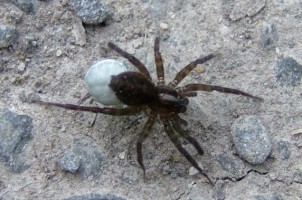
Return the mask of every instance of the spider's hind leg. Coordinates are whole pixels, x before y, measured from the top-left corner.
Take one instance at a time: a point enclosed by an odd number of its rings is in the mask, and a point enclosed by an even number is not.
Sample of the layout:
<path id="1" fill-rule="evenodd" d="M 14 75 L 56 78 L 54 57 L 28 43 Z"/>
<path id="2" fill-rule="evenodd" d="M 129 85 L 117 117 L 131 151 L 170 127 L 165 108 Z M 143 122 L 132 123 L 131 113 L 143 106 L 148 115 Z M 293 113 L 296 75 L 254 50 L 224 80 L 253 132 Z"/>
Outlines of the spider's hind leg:
<path id="1" fill-rule="evenodd" d="M 143 162 L 142 145 L 143 141 L 148 137 L 154 124 L 155 120 L 157 116 L 157 114 L 152 112 L 151 113 L 148 120 L 145 125 L 143 129 L 143 130 L 139 136 L 136 146 L 137 148 L 137 158 L 138 162 L 142 169 L 144 174 L 144 179 L 145 177 L 145 168 Z"/>
<path id="2" fill-rule="evenodd" d="M 141 111 L 144 108 L 140 107 L 130 107 L 120 108 L 102 107 L 97 107 L 83 106 L 72 104 L 66 104 L 51 102 L 49 102 L 37 100 L 37 101 L 32 102 L 34 103 L 43 104 L 41 105 L 60 107 L 68 110 L 83 111 L 95 113 L 99 113 L 116 116 L 128 115 L 132 115 L 137 113 Z"/>

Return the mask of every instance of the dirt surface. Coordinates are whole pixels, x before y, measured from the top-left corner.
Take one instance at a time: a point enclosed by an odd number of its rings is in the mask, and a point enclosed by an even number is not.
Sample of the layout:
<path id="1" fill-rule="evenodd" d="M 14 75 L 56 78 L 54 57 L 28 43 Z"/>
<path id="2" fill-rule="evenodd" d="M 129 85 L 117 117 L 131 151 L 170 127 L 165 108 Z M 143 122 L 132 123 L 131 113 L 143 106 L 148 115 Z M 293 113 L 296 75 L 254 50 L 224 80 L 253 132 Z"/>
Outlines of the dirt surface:
<path id="1" fill-rule="evenodd" d="M 286 199 L 293 200 L 302 199 L 302 100 L 301 83 L 293 85 L 278 82 L 276 67 L 278 60 L 284 57 L 291 57 L 302 65 L 302 25 L 301 21 L 302 3 L 298 0 L 277 1 L 237 0 L 176 1 L 146 0 L 135 0 L 131 1 L 109 0 L 104 1 L 109 8 L 110 16 L 102 25 L 83 25 L 67 1 L 37 1 L 35 13 L 27 14 L 12 4 L 0 1 L 1 23 L 15 24 L 18 35 L 12 47 L 0 49 L 1 58 L 0 87 L 1 94 L 0 109 L 7 108 L 15 113 L 27 115 L 33 118 L 32 137 L 23 148 L 25 161 L 29 168 L 19 173 L 12 172 L 4 163 L 0 161 L 0 199 L 63 199 L 75 196 L 93 194 L 110 194 L 127 199 L 184 199 L 188 200 L 211 199 L 261 199 L 269 200 Z M 210 186 L 204 177 L 194 171 L 190 164 L 179 153 L 168 139 L 159 120 L 153 128 L 153 133 L 143 144 L 144 159 L 146 168 L 146 180 L 144 180 L 142 171 L 136 161 L 135 142 L 147 119 L 148 112 L 129 117 L 118 117 L 98 115 L 94 127 L 89 126 L 96 115 L 90 113 L 78 112 L 32 104 L 23 99 L 38 95 L 43 100 L 66 103 L 77 103 L 86 93 L 84 77 L 90 65 L 103 58 L 115 58 L 125 61 L 106 46 L 110 40 L 142 61 L 155 79 L 155 72 L 153 52 L 154 40 L 158 35 L 161 39 L 160 48 L 164 61 L 167 80 L 171 80 L 180 69 L 195 59 L 213 52 L 221 54 L 191 73 L 183 84 L 193 82 L 205 83 L 239 89 L 264 98 L 262 103 L 244 97 L 219 93 L 202 93 L 195 98 L 191 99 L 189 109 L 183 117 L 189 122 L 188 128 L 205 150 L 205 156 L 199 156 L 190 145 L 184 145 L 215 182 L 215 187 Z M 260 118 L 270 137 L 273 145 L 272 153 L 266 162 L 260 165 L 251 165 L 238 156 L 231 137 L 231 127 L 236 118 L 246 115 L 255 115 Z M 69 151 L 79 145 L 101 152 L 102 162 L 98 175 L 89 176 L 64 172 L 59 169 L 57 162 Z M 274 33 L 271 41 L 265 40 L 271 29 Z M 85 100 L 82 105 L 96 105 L 89 100 Z M 271 27 L 267 34 L 265 27 Z"/>

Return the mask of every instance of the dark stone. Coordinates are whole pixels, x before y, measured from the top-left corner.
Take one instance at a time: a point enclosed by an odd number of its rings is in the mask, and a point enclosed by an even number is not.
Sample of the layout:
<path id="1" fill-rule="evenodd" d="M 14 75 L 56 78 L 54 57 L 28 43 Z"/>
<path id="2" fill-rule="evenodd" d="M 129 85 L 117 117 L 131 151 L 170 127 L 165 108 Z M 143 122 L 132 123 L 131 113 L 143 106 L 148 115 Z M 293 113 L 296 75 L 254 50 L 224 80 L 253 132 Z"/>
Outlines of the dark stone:
<path id="1" fill-rule="evenodd" d="M 16 173 L 21 172 L 29 167 L 24 163 L 23 159 L 22 152 L 24 146 L 31 138 L 32 130 L 33 126 L 32 122 L 32 118 L 26 115 L 19 115 L 6 109 L 0 111 L 0 159 L 4 161 L 6 166 L 8 166 L 11 171 Z"/>
<path id="2" fill-rule="evenodd" d="M 4 48 L 9 47 L 13 43 L 16 38 L 16 30 L 15 26 L 11 25 L 8 25 L 0 24 L 0 48 Z"/>
<path id="3" fill-rule="evenodd" d="M 291 152 L 289 148 L 290 145 L 289 142 L 281 140 L 282 141 L 277 142 L 277 150 L 280 155 L 282 160 L 287 160 L 290 156 Z"/>
<path id="4" fill-rule="evenodd" d="M 6 0 L 9 2 L 13 4 L 19 8 L 19 9 L 28 14 L 34 13 L 35 11 L 35 6 L 33 2 L 31 1 L 33 0 Z"/>
<path id="5" fill-rule="evenodd" d="M 279 57 L 277 61 L 277 63 L 275 67 L 275 73 L 277 81 L 281 86 L 298 86 L 300 83 L 302 75 L 302 65 L 301 65 L 295 60 L 291 57 Z"/>

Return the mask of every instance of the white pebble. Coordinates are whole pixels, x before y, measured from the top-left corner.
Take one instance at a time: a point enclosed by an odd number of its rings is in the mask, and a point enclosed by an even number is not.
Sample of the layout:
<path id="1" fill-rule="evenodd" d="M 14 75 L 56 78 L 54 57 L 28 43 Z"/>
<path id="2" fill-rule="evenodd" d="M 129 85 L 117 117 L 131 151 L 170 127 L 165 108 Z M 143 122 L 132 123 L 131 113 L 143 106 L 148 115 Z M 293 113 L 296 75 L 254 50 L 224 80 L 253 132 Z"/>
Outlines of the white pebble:
<path id="1" fill-rule="evenodd" d="M 163 30 L 167 30 L 169 27 L 167 23 L 160 23 L 160 28 Z"/>

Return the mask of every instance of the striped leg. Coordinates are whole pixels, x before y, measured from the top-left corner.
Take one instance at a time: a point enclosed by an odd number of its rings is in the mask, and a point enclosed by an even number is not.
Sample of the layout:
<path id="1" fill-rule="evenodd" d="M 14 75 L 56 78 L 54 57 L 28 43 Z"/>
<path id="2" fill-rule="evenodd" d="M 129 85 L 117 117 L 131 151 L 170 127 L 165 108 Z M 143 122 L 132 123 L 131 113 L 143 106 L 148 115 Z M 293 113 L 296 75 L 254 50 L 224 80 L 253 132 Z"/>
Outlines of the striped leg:
<path id="1" fill-rule="evenodd" d="M 173 81 L 169 83 L 169 86 L 175 87 L 190 73 L 198 64 L 202 64 L 215 57 L 215 55 L 214 54 L 210 54 L 205 57 L 201 58 L 200 58 L 192 62 L 182 69 L 176 76 Z"/>
<path id="2" fill-rule="evenodd" d="M 203 84 L 189 84 L 184 86 L 176 88 L 176 90 L 182 94 L 183 93 L 198 91 L 206 91 L 210 92 L 212 91 L 216 91 L 224 93 L 229 93 L 233 94 L 246 96 L 249 97 L 263 101 L 261 100 L 264 100 L 260 97 L 254 96 L 245 92 L 235 89 L 218 86 Z"/>
<path id="3" fill-rule="evenodd" d="M 117 46 L 111 42 L 109 42 L 108 44 L 108 48 L 109 47 L 125 58 L 136 67 L 139 71 L 141 73 L 149 80 L 151 81 L 151 77 L 147 69 L 141 61 L 140 61 L 135 57 L 124 51 Z"/>
<path id="4" fill-rule="evenodd" d="M 135 114 L 139 112 L 144 108 L 140 107 L 134 107 L 118 108 L 102 107 L 104 108 L 96 107 L 82 106 L 71 104 L 64 104 L 51 102 L 39 101 L 35 101 L 35 103 L 38 103 L 43 105 L 59 107 L 70 110 L 83 111 L 85 111 L 95 113 L 99 113 L 116 116 L 126 115 L 130 115 Z"/>
<path id="5" fill-rule="evenodd" d="M 143 130 L 139 136 L 136 146 L 137 146 L 137 158 L 138 162 L 142 169 L 144 173 L 144 178 L 145 176 L 145 168 L 143 162 L 142 145 L 143 141 L 148 137 L 154 124 L 155 120 L 157 116 L 157 114 L 155 113 L 151 113 L 148 120 L 145 125 L 143 129 Z"/>
<path id="6" fill-rule="evenodd" d="M 165 84 L 164 70 L 163 65 L 163 60 L 161 55 L 159 51 L 159 38 L 157 38 L 155 39 L 154 50 L 154 54 L 156 67 L 158 80 L 158 84 L 161 85 Z"/>
<path id="7" fill-rule="evenodd" d="M 192 156 L 183 148 L 179 139 L 180 136 L 179 136 L 171 126 L 170 122 L 165 119 L 161 118 L 163 122 L 164 126 L 164 128 L 169 138 L 181 154 L 191 163 L 193 167 L 199 171 L 203 176 L 205 176 L 212 186 L 213 185 L 214 185 L 212 181 L 208 175 L 200 168 L 198 164 Z"/>
<path id="8" fill-rule="evenodd" d="M 172 127 L 180 136 L 184 138 L 193 145 L 200 155 L 203 155 L 204 153 L 204 152 L 199 144 L 194 138 L 189 135 L 187 131 L 182 128 L 179 123 L 173 122 L 172 123 Z"/>

